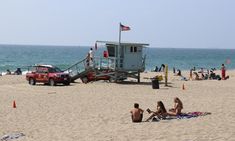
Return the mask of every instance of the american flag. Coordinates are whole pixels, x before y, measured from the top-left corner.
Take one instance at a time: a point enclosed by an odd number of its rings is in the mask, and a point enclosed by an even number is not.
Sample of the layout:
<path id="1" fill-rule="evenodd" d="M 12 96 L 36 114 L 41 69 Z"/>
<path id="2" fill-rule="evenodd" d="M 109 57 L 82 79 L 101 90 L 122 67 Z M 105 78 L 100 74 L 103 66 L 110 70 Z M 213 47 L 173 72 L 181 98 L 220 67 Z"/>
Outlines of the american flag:
<path id="1" fill-rule="evenodd" d="M 130 27 L 129 26 L 125 26 L 121 24 L 120 25 L 121 31 L 126 31 L 130 30 Z"/>

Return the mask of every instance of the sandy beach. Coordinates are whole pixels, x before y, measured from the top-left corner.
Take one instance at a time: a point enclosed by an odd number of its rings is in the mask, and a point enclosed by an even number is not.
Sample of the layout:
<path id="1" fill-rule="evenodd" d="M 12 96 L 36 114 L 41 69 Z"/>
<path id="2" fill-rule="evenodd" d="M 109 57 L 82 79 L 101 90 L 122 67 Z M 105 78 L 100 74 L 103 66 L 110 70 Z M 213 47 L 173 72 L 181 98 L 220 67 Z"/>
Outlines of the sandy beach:
<path id="1" fill-rule="evenodd" d="M 137 140 L 156 141 L 154 140 L 163 141 L 173 140 L 184 141 L 235 141 L 235 103 L 235 71 L 228 71 L 229 79 L 225 81 L 210 80 L 196 81 L 180 81 L 177 76 L 173 76 L 172 71 L 169 75 L 169 86 L 165 88 L 164 84 L 160 84 L 160 89 L 152 89 L 151 80 L 142 78 L 147 77 L 153 77 L 157 73 L 151 72 L 141 74 L 142 79 L 140 84 L 132 82 L 119 84 L 100 81 L 86 84 L 84 84 L 79 80 L 69 86 L 60 86 L 52 87 L 41 84 L 34 86 L 29 85 L 24 76 L 0 76 L 0 137 L 7 134 L 18 132 L 25 134 L 25 136 L 18 139 L 20 141 L 74 141 L 82 140 L 95 141 L 108 141 L 112 140 L 119 141 Z M 167 109 L 173 107 L 173 97 L 179 97 L 182 101 L 184 105 L 183 112 L 193 112 L 197 111 L 206 112 L 210 112 L 213 114 L 196 118 L 184 119 L 164 120 L 157 122 L 152 122 L 132 123 L 129 112 L 133 107 L 134 102 L 140 103 L 140 108 L 146 110 L 148 108 L 155 109 L 157 101 L 162 100 Z M 144 119 L 148 118 L 149 114 L 145 110 L 144 114 Z M 15 99 L 17 108 L 13 108 L 12 105 Z M 182 75 L 189 76 L 185 71 Z M 181 90 L 184 83 L 185 90 Z"/>

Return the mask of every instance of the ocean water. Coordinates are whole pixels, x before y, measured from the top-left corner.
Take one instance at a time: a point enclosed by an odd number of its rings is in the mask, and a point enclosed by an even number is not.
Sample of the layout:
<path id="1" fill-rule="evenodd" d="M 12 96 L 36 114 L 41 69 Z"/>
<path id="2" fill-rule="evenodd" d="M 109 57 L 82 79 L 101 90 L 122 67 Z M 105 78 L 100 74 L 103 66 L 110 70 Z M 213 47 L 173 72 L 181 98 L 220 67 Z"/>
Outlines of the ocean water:
<path id="1" fill-rule="evenodd" d="M 49 64 L 57 66 L 62 69 L 66 69 L 66 68 L 84 58 L 89 50 L 90 47 L 74 46 L 40 46 L 18 45 L 0 45 L 0 72 L 6 72 L 7 68 L 14 72 L 17 68 L 21 68 L 24 71 L 28 69 L 27 65 L 28 66 L 36 64 Z M 163 48 L 154 48 L 150 47 L 144 49 L 144 53 L 147 55 L 146 62 L 146 71 L 154 70 L 155 66 L 160 67 L 161 64 L 168 64 L 170 70 L 174 67 L 177 69 L 185 70 L 189 70 L 193 67 L 200 68 L 205 68 L 209 69 L 211 68 L 215 68 L 219 69 L 222 63 L 226 65 L 227 69 L 235 69 L 235 49 L 185 49 Z M 106 49 L 101 47 L 95 52 L 95 56 L 102 56 L 102 52 Z M 229 64 L 226 64 L 227 60 L 231 60 Z"/>

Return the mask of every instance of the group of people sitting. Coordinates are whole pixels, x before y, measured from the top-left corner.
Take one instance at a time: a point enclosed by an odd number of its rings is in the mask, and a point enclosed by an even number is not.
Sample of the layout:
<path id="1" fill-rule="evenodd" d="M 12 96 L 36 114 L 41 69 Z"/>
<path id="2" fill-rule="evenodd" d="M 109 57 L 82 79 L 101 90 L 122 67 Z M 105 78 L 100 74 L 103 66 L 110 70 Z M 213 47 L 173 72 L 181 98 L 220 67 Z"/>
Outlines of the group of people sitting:
<path id="1" fill-rule="evenodd" d="M 215 74 L 214 72 L 215 71 L 211 69 L 210 72 L 208 69 L 207 72 L 204 72 L 204 70 L 202 67 L 200 71 L 198 71 L 198 72 L 192 69 L 190 71 L 190 79 L 193 80 L 203 80 L 212 79 L 216 79 L 221 80 L 221 77 L 220 76 Z"/>
<path id="2" fill-rule="evenodd" d="M 174 104 L 173 108 L 169 109 L 169 111 L 167 111 L 162 101 L 158 101 L 157 103 L 157 107 L 155 111 L 153 111 L 148 108 L 146 111 L 150 114 L 152 114 L 144 121 L 149 121 L 155 119 L 155 118 L 162 119 L 166 118 L 168 116 L 175 116 L 180 115 L 183 108 L 183 104 L 179 98 L 177 97 L 175 97 L 174 100 Z M 142 122 L 144 110 L 143 110 L 140 108 L 138 103 L 135 103 L 134 105 L 134 109 L 133 109 L 130 111 L 132 120 L 132 122 Z"/>
<path id="3" fill-rule="evenodd" d="M 224 64 L 222 64 L 221 69 L 221 75 L 216 74 L 215 71 L 217 69 L 213 68 L 209 69 L 211 70 L 207 69 L 206 70 L 203 68 L 201 68 L 198 72 L 195 67 L 192 69 L 190 69 L 190 75 L 189 79 L 188 79 L 181 74 L 181 70 L 179 69 L 177 69 L 177 72 L 175 68 L 173 68 L 173 72 L 175 76 L 180 76 L 181 78 L 181 80 L 186 80 L 184 81 L 191 80 L 226 80 L 230 77 L 227 75 L 226 74 L 226 69 Z"/>
<path id="4" fill-rule="evenodd" d="M 190 72 L 190 79 L 193 80 L 225 80 L 229 78 L 229 76 L 226 76 L 226 70 L 224 64 L 222 64 L 221 71 L 221 76 L 219 75 L 214 72 L 216 70 L 215 68 L 211 68 L 211 70 L 207 70 L 206 73 L 202 67 L 201 70 L 197 72 L 195 70 L 191 69 Z"/>

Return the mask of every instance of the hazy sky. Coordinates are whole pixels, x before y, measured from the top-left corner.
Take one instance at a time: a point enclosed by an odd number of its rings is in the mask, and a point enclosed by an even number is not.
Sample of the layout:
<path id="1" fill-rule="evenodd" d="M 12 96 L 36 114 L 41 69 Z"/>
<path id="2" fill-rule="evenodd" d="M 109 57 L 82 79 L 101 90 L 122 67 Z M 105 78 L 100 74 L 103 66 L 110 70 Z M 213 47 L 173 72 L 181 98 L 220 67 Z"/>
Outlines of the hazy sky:
<path id="1" fill-rule="evenodd" d="M 151 47 L 197 48 L 235 48 L 235 0 L 0 0 L 0 44 L 21 44 L 64 45 L 94 45 L 95 40 L 105 40 L 118 41 L 119 21 L 123 24 L 131 27 L 131 31 L 126 32 L 122 32 L 122 41 L 150 43 Z"/>

